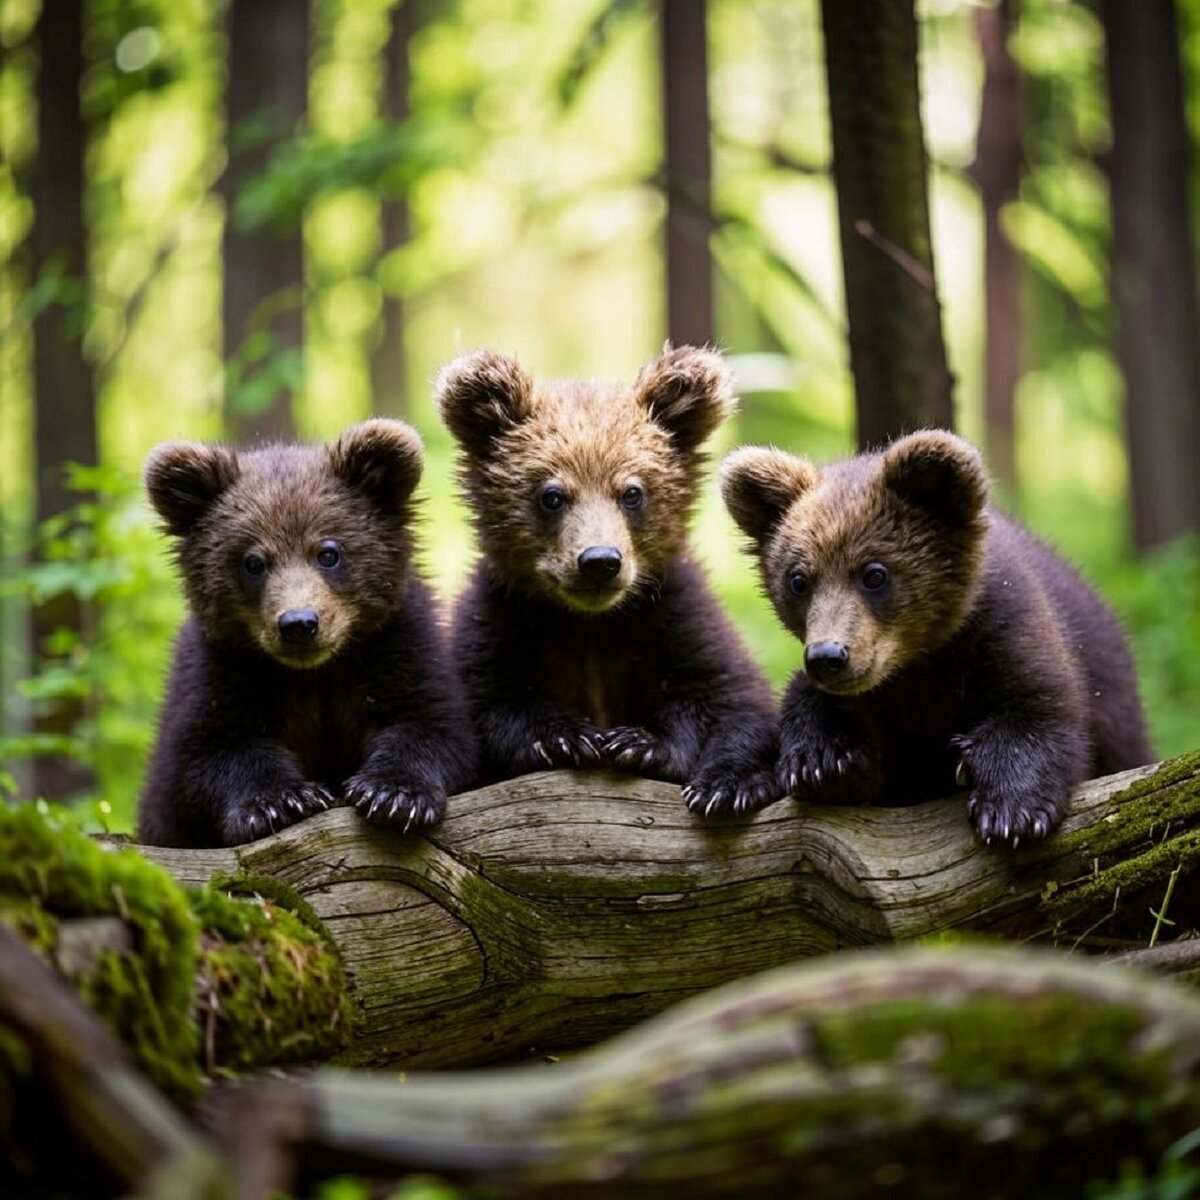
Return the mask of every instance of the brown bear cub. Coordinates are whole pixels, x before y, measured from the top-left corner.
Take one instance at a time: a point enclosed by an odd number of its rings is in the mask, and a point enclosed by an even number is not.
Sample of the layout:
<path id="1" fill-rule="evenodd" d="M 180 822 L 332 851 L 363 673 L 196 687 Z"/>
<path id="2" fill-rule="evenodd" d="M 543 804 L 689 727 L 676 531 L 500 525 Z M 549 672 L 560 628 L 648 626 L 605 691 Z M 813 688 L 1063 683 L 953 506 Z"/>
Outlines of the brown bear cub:
<path id="1" fill-rule="evenodd" d="M 456 611 L 454 643 L 479 739 L 485 775 L 493 781 L 550 767 L 611 767 L 688 785 L 684 794 L 691 810 L 708 815 L 750 812 L 779 797 L 774 778 L 774 708 L 771 693 L 685 549 L 686 526 L 703 465 L 702 444 L 734 406 L 730 376 L 721 357 L 711 350 L 672 348 L 643 369 L 630 389 L 579 382 L 536 384 L 514 360 L 487 351 L 452 362 L 437 383 L 442 416 L 461 448 L 461 476 L 484 553 Z"/>
<path id="2" fill-rule="evenodd" d="M 968 813 L 979 838 L 1012 843 L 1046 837 L 1061 821 L 1073 786 L 1082 780 L 1146 763 L 1151 756 L 1130 653 L 1116 617 L 1070 566 L 1016 523 L 987 506 L 987 479 L 979 455 L 966 441 L 944 431 L 920 431 L 882 450 L 822 468 L 777 450 L 746 448 L 731 454 L 722 467 L 722 490 L 727 506 L 757 552 L 766 589 L 785 625 L 805 643 L 804 672 L 796 675 L 783 700 L 778 777 L 785 793 L 821 801 L 914 802 L 969 787 Z"/>
<path id="3" fill-rule="evenodd" d="M 417 432 L 399 421 L 374 420 L 352 427 L 329 446 L 280 445 L 245 451 L 192 443 L 163 444 L 150 456 L 145 475 L 150 500 L 177 542 L 176 551 L 191 611 L 178 639 L 155 749 L 140 806 L 140 836 L 147 843 L 186 847 L 233 845 L 264 836 L 342 800 L 355 806 L 371 821 L 403 830 L 424 828 L 441 816 L 446 795 L 466 785 L 473 771 L 473 742 L 460 689 L 436 621 L 431 595 L 412 567 L 411 498 L 421 472 L 422 450 Z"/>

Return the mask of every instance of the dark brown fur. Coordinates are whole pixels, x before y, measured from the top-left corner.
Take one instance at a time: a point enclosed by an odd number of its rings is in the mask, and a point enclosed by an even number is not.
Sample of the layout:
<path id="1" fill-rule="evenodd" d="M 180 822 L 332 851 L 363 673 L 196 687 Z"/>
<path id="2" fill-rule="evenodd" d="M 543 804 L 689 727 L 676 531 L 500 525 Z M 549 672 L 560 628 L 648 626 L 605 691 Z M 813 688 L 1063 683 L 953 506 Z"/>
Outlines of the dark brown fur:
<path id="1" fill-rule="evenodd" d="M 709 812 L 747 811 L 775 798 L 770 692 L 694 565 L 685 558 L 686 528 L 703 463 L 702 444 L 734 405 L 728 373 L 717 353 L 686 347 L 667 351 L 642 371 L 630 389 L 575 382 L 537 385 L 513 360 L 485 351 L 452 363 L 437 387 L 442 415 L 462 448 L 462 478 L 484 554 L 457 609 L 454 640 L 456 660 L 462 664 L 487 776 L 495 780 L 551 766 L 607 765 L 674 781 L 687 781 L 690 807 Z M 584 575 L 579 555 L 599 545 L 619 553 L 620 569 L 610 583 L 596 587 Z M 564 498 L 560 512 L 545 512 L 539 499 L 551 487 Z M 635 508 L 625 504 L 631 487 L 643 497 Z"/>
<path id="2" fill-rule="evenodd" d="M 987 478 L 975 449 L 952 434 L 928 430 L 901 439 L 886 450 L 822 468 L 778 451 L 749 448 L 731 454 L 722 468 L 722 489 L 729 509 L 753 543 L 768 594 L 785 624 L 809 647 L 838 644 L 849 652 L 842 674 L 818 687 L 807 673 L 798 673 L 784 697 L 778 772 L 782 788 L 803 798 L 909 802 L 944 794 L 958 782 L 971 788 L 969 813 L 980 837 L 1014 842 L 1046 836 L 1060 821 L 1071 790 L 1081 779 L 1145 763 L 1151 756 L 1131 658 L 1118 621 L 1095 593 L 1062 559 L 1010 519 L 986 506 Z M 887 567 L 887 584 L 875 591 L 863 584 L 869 564 Z"/>
<path id="3" fill-rule="evenodd" d="M 162 445 L 147 462 L 146 485 L 153 503 L 173 536 L 191 613 L 180 635 L 140 814 L 140 834 L 148 843 L 187 846 L 237 844 L 279 829 L 342 798 L 372 819 L 406 828 L 426 826 L 440 815 L 446 794 L 466 784 L 472 769 L 472 744 L 454 673 L 437 627 L 432 599 L 412 568 L 412 494 L 421 470 L 421 446 L 415 431 L 399 422 L 376 420 L 354 427 L 328 447 L 273 446 L 246 452 L 191 443 Z M 316 636 L 299 646 L 281 638 L 280 615 L 303 609 L 317 620 Z M 330 545 L 337 548 L 338 563 L 323 568 L 316 555 Z M 248 554 L 261 560 L 261 574 L 247 572 Z"/>

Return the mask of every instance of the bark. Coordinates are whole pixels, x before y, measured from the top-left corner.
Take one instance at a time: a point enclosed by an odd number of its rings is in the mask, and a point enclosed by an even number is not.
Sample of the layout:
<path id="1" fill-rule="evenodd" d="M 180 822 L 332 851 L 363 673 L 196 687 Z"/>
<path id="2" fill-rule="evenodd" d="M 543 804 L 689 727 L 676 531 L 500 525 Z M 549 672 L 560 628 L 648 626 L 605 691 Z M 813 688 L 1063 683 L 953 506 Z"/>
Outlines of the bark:
<path id="1" fill-rule="evenodd" d="M 872 0 L 822 0 L 828 91 L 852 370 L 855 382 L 858 444 L 864 450 L 917 427 L 953 426 L 952 382 L 943 341 L 933 259 L 926 180 L 927 164 L 920 115 L 917 58 L 917 31 L 913 0 L 880 4 Z"/>
<path id="2" fill-rule="evenodd" d="M 386 1177 L 421 1169 L 501 1195 L 816 1195 L 834 1200 L 893 1188 L 897 1194 L 936 1197 L 1082 1194 L 1087 1182 L 1157 1165 L 1161 1152 L 1200 1121 L 1200 1002 L 1186 990 L 1057 954 L 1006 948 L 955 947 L 879 951 L 783 968 L 677 1007 L 669 1015 L 564 1064 L 477 1073 L 397 1077 L 323 1070 L 297 1084 L 264 1084 L 236 1096 L 225 1111 L 238 1178 L 259 1180 L 258 1197 L 297 1182 L 263 1167 L 288 1161 L 279 1144 L 324 1175 L 355 1169 Z"/>
<path id="3" fill-rule="evenodd" d="M 1131 481 L 1134 538 L 1143 550 L 1200 528 L 1200 473 L 1194 469 L 1200 450 L 1200 316 L 1188 192 L 1190 145 L 1186 125 L 1174 0 L 1102 0 L 1101 9 L 1106 36 L 1113 144 L 1109 164 L 1113 219 L 1112 282 L 1117 321 L 1117 356 L 1126 383 L 1125 413 Z"/>
<path id="4" fill-rule="evenodd" d="M 402 297 L 384 292 L 382 301 L 379 338 L 371 357 L 373 413 L 402 418 L 408 410 L 406 393 L 405 315 Z M 383 56 L 383 87 L 381 114 L 390 122 L 402 122 L 409 114 L 409 47 L 415 24 L 415 0 L 396 0 L 389 15 L 389 36 Z M 381 205 L 381 241 L 384 254 L 403 245 L 409 238 L 409 218 L 407 202 L 403 197 L 389 197 Z"/>
<path id="5" fill-rule="evenodd" d="M 985 258 L 984 269 L 985 319 L 984 419 L 987 456 L 993 475 L 1013 496 L 1017 480 L 1015 448 L 1015 396 L 1022 369 L 1021 259 L 1001 225 L 1002 207 L 1018 198 L 1022 163 L 1022 124 L 1019 70 L 1007 43 L 1015 21 L 1016 0 L 1002 0 L 995 6 L 975 9 L 976 30 L 985 69 L 974 173 L 978 185 L 984 214 Z"/>
<path id="6" fill-rule="evenodd" d="M 82 351 L 86 322 L 87 235 L 84 210 L 85 131 L 79 94 L 83 71 L 83 0 L 56 0 L 46 3 L 38 20 L 37 153 L 32 174 L 33 221 L 32 242 L 35 278 L 56 274 L 63 284 L 59 296 L 33 322 L 35 482 L 36 519 L 40 523 L 64 513 L 86 498 L 67 489 L 66 464 L 94 465 L 97 461 L 96 405 L 92 370 Z M 63 592 L 37 607 L 30 618 L 34 657 L 38 671 L 54 664 L 45 642 L 60 629 L 84 636 L 90 615 L 76 595 Z M 86 788 L 91 774 L 81 763 L 61 756 L 48 754 L 33 760 L 32 793 L 51 799 L 63 799 Z M 59 700 L 40 707 L 34 718 L 35 733 L 67 735 L 84 713 L 80 700 Z"/>
<path id="7" fill-rule="evenodd" d="M 240 232 L 229 211 L 242 183 L 264 171 L 274 142 L 293 133 L 307 108 L 309 0 L 231 0 L 227 16 L 228 39 L 227 132 L 231 147 L 224 183 L 227 211 L 222 250 L 224 281 L 222 316 L 226 357 L 235 358 L 253 332 L 270 332 L 272 353 L 295 351 L 302 347 L 304 269 L 301 227 L 277 231 Z M 247 412 L 227 398 L 225 418 L 227 432 L 234 441 L 245 442 L 256 436 L 271 439 L 289 439 L 295 432 L 290 391 L 279 386 L 261 411 Z M 262 122 L 267 135 L 254 138 L 252 145 L 238 146 L 250 122 Z"/>
<path id="8" fill-rule="evenodd" d="M 666 274 L 668 339 L 675 345 L 704 345 L 713 342 L 713 263 L 709 244 L 711 199 L 711 159 L 708 91 L 707 6 L 704 0 L 662 0 L 660 49 L 663 97 L 666 192 Z"/>
<path id="9" fill-rule="evenodd" d="M 354 811 L 338 808 L 250 846 L 210 850 L 142 849 L 186 884 L 239 871 L 276 878 L 296 888 L 318 913 L 341 952 L 358 1021 L 346 1063 L 402 1062 L 409 1067 L 462 1066 L 591 1044 L 689 995 L 768 967 L 849 947 L 896 942 L 951 930 L 970 930 L 1100 949 L 1147 946 L 1173 870 L 1181 864 L 1164 933 L 1176 936 L 1200 924 L 1200 891 L 1190 874 L 1200 851 L 1200 753 L 1084 785 L 1075 796 L 1065 827 L 1044 844 L 1012 852 L 981 847 L 972 838 L 962 798 L 899 809 L 814 808 L 782 803 L 752 817 L 704 827 L 687 812 L 673 786 L 604 774 L 535 774 L 454 798 L 444 822 L 425 839 L 406 838 L 365 825 Z"/>

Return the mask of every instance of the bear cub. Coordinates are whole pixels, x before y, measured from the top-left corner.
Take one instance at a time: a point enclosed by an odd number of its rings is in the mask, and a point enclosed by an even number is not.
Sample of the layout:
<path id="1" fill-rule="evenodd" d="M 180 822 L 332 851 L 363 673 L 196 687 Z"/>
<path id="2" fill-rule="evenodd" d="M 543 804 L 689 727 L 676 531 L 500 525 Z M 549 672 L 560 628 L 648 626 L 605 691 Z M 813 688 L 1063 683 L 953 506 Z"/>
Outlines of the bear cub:
<path id="1" fill-rule="evenodd" d="M 139 834 L 146 843 L 186 847 L 233 845 L 256 839 L 341 801 L 355 805 L 368 820 L 403 830 L 424 828 L 441 816 L 446 796 L 467 784 L 473 770 L 473 742 L 457 679 L 438 628 L 431 594 L 413 570 L 412 496 L 422 469 L 419 435 L 403 422 L 376 419 L 352 427 L 327 446 L 276 445 L 247 451 L 194 443 L 168 443 L 153 451 L 144 474 L 150 499 L 172 537 L 191 612 L 177 642 L 155 749 L 140 806 Z"/>
<path id="2" fill-rule="evenodd" d="M 624 389 L 583 382 L 537 383 L 512 359 L 486 351 L 464 356 L 444 370 L 437 385 L 441 415 L 460 447 L 461 477 L 483 553 L 456 611 L 453 641 L 479 738 L 483 770 L 492 781 L 553 767 L 609 767 L 685 784 L 689 809 L 707 815 L 749 812 L 779 797 L 774 778 L 774 703 L 769 689 L 685 549 L 687 522 L 703 468 L 702 444 L 734 407 L 731 377 L 718 353 L 682 346 L 667 350 Z"/>
<path id="3" fill-rule="evenodd" d="M 979 838 L 1012 844 L 1046 837 L 1061 821 L 1073 786 L 1086 778 L 1134 767 L 1152 759 L 1131 656 L 1117 619 L 1095 592 L 1065 561 L 1012 520 L 987 506 L 988 480 L 976 449 L 951 433 L 930 430 L 903 437 L 885 449 L 822 468 L 777 450 L 746 447 L 727 457 L 721 472 L 722 497 L 757 553 L 765 588 L 784 624 L 805 644 L 804 671 L 794 678 L 783 699 L 778 778 L 784 792 L 808 800 L 908 803 L 969 788 L 968 815 Z"/>

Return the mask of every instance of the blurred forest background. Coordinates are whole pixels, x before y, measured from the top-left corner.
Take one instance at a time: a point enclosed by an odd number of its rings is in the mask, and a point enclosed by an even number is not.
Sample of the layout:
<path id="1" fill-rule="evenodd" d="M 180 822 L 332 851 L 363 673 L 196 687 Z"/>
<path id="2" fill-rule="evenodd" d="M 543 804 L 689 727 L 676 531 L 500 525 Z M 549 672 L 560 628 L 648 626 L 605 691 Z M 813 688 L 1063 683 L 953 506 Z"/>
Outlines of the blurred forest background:
<path id="1" fill-rule="evenodd" d="M 471 558 L 470 532 L 454 494 L 449 444 L 432 408 L 430 382 L 439 364 L 463 349 L 494 345 L 541 374 L 628 379 L 664 342 L 714 340 L 729 352 L 740 381 L 742 412 L 714 449 L 766 441 L 822 459 L 844 454 L 904 419 L 872 406 L 864 359 L 851 368 L 829 109 L 875 84 L 871 34 L 912 16 L 908 1 L 723 0 L 0 0 L 0 785 L 9 793 L 75 800 L 87 820 L 128 829 L 181 603 L 165 545 L 139 492 L 140 461 L 155 442 L 171 438 L 329 437 L 372 412 L 411 419 L 428 443 L 423 559 L 443 595 L 451 596 Z M 1130 627 L 1160 753 L 1200 745 L 1200 346 L 1193 244 L 1200 219 L 1200 1 L 927 0 L 917 5 L 921 112 L 928 178 L 933 266 L 861 220 L 849 239 L 921 286 L 946 353 L 927 360 L 955 426 L 985 447 L 1001 501 L 1063 549 L 1101 584 Z M 801 657 L 758 594 L 755 575 L 710 487 L 694 539 L 737 621 L 778 683 Z M 859 128 L 861 162 L 886 161 L 892 147 L 885 131 Z M 826 71 L 826 39 L 838 24 L 845 71 Z"/>

